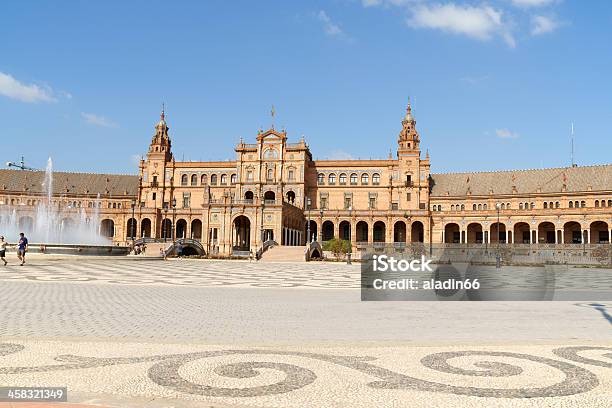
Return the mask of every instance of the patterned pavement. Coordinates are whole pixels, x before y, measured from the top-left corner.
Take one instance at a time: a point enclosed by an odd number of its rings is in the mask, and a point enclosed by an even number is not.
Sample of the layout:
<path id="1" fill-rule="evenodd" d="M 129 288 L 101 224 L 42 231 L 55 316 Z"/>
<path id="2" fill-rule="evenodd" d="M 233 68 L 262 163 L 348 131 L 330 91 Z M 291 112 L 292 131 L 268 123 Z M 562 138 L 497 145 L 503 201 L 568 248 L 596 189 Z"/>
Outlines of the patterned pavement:
<path id="1" fill-rule="evenodd" d="M 97 258 L 80 257 L 73 260 L 68 258 L 50 259 L 32 257 L 24 267 L 19 267 L 14 261 L 6 267 L 0 266 L 0 280 L 57 281 L 87 282 L 134 285 L 165 285 L 188 286 L 268 287 L 359 288 L 360 268 L 358 264 L 348 265 L 341 263 L 262 263 L 243 261 L 175 260 L 165 261 L 147 258 Z"/>
<path id="2" fill-rule="evenodd" d="M 612 303 L 538 302 L 360 302 L 358 285 L 359 267 L 340 264 L 261 264 L 245 262 L 98 258 L 32 258 L 27 266 L 0 268 L 0 384 L 26 386 L 67 386 L 70 402 L 118 407 L 313 407 L 607 407 L 612 406 Z"/>

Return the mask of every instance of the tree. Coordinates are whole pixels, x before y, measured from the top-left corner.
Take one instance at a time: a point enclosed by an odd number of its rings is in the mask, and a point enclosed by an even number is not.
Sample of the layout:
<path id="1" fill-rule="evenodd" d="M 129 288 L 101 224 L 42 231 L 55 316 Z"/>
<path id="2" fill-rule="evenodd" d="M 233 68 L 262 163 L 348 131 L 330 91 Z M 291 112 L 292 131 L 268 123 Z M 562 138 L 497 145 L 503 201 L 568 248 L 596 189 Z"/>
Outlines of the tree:
<path id="1" fill-rule="evenodd" d="M 338 261 L 347 254 L 351 252 L 351 245 L 350 241 L 337 238 L 333 238 L 325 242 L 323 246 L 323 250 L 332 252 L 332 253 Z"/>

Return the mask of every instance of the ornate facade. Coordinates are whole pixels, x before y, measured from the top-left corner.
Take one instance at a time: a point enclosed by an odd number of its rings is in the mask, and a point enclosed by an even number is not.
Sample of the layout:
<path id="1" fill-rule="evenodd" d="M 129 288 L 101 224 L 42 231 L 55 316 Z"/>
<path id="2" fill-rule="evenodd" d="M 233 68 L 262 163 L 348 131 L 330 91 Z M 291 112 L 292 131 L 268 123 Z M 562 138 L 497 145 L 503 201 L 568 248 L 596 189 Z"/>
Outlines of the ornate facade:
<path id="1" fill-rule="evenodd" d="M 219 162 L 179 162 L 174 159 L 168 125 L 163 112 L 152 137 L 146 157 L 140 163 L 138 176 L 118 176 L 100 175 L 86 186 L 68 172 L 59 175 L 76 180 L 63 191 L 55 192 L 59 201 L 84 206 L 100 193 L 102 231 L 120 245 L 129 243 L 132 235 L 159 239 L 190 238 L 200 241 L 206 252 L 224 255 L 240 254 L 260 248 L 265 240 L 273 240 L 282 245 L 303 245 L 309 240 L 325 241 L 335 237 L 350 240 L 355 248 L 363 244 L 377 245 L 414 243 L 549 243 L 610 243 L 612 239 L 612 165 L 514 171 L 431 174 L 429 153 L 423 157 L 415 121 L 409 104 L 398 135 L 396 156 L 381 160 L 313 160 L 308 144 L 302 139 L 295 143 L 288 142 L 287 133 L 273 128 L 258 132 L 255 143 L 240 143 L 235 146 L 236 160 Z M 29 191 L 15 182 L 24 172 L 3 170 L 0 177 L 12 180 L 5 183 L 0 198 L 4 203 L 37 200 L 40 195 L 32 182 Z"/>

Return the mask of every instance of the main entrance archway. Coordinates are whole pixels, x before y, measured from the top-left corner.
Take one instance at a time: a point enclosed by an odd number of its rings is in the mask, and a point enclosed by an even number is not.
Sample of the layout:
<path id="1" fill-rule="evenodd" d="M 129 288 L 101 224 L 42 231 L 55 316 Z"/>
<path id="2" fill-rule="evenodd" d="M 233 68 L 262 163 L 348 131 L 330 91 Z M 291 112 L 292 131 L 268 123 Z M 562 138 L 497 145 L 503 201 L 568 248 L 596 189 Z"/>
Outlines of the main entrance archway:
<path id="1" fill-rule="evenodd" d="M 403 221 L 397 221 L 394 225 L 394 242 L 397 243 L 405 243 L 406 241 L 406 223 Z"/>
<path id="2" fill-rule="evenodd" d="M 233 223 L 232 246 L 234 251 L 250 251 L 250 221 L 248 217 L 242 215 L 235 218 Z"/>
<path id="3" fill-rule="evenodd" d="M 421 221 L 416 221 L 412 223 L 411 228 L 411 242 L 420 242 L 420 243 L 424 242 L 424 227 Z"/>

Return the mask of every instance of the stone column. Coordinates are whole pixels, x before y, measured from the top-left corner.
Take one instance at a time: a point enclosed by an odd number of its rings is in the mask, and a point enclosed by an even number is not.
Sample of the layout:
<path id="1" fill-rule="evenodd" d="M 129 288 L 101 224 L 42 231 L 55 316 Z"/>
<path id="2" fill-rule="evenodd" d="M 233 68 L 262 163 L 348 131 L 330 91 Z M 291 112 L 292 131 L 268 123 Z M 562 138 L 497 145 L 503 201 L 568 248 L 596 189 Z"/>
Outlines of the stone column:
<path id="1" fill-rule="evenodd" d="M 565 243 L 564 234 L 564 229 L 562 229 L 561 232 L 561 244 L 564 244 Z"/>
<path id="2" fill-rule="evenodd" d="M 443 228 L 442 231 L 442 243 L 445 243 L 445 228 Z"/>
<path id="3" fill-rule="evenodd" d="M 607 232 L 610 234 L 608 234 L 609 236 L 608 239 L 609 237 L 608 242 L 610 244 L 612 244 L 612 229 L 611 229 Z"/>

